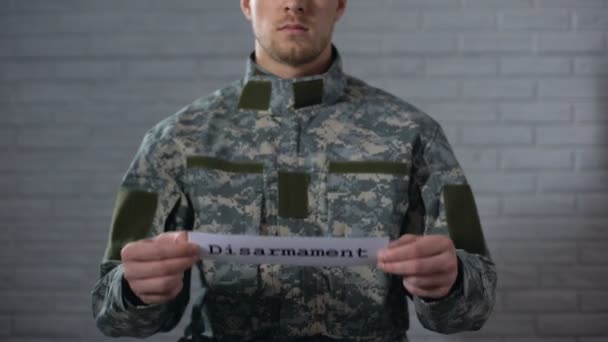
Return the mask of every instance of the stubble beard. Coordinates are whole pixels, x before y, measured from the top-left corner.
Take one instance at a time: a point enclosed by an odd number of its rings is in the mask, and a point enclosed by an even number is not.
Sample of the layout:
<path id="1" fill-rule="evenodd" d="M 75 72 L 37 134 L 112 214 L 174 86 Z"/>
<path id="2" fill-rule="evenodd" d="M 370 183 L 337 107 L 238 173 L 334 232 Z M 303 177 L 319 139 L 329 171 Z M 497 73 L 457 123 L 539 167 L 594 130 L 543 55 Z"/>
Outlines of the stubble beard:
<path id="1" fill-rule="evenodd" d="M 319 57 L 329 43 L 329 36 L 322 36 L 318 45 L 314 42 L 308 42 L 304 41 L 300 38 L 295 37 L 291 38 L 292 42 L 288 42 L 287 46 L 283 46 L 278 42 L 270 37 L 266 36 L 255 36 L 261 46 L 272 59 L 282 64 L 288 65 L 293 67 L 297 67 L 311 63 Z"/>

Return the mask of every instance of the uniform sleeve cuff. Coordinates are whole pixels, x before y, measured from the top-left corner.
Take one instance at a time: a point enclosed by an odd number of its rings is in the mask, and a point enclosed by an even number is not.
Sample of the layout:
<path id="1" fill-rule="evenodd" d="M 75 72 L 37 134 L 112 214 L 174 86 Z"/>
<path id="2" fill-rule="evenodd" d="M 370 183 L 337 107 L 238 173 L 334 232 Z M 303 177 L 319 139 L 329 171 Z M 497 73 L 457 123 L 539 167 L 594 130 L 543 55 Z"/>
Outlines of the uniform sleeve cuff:
<path id="1" fill-rule="evenodd" d="M 152 310 L 161 308 L 163 304 L 147 304 L 134 294 L 128 283 L 124 278 L 124 270 L 120 264 L 115 273 L 112 286 L 112 297 L 116 299 L 115 302 L 119 310 L 125 312 L 146 309 Z"/>
<path id="2" fill-rule="evenodd" d="M 441 298 L 436 298 L 414 297 L 414 301 L 418 304 L 429 306 L 437 306 L 442 303 L 449 302 L 462 297 L 464 293 L 463 278 L 463 266 L 459 256 L 457 254 L 457 258 L 458 272 L 457 277 L 455 281 L 447 295 Z"/>

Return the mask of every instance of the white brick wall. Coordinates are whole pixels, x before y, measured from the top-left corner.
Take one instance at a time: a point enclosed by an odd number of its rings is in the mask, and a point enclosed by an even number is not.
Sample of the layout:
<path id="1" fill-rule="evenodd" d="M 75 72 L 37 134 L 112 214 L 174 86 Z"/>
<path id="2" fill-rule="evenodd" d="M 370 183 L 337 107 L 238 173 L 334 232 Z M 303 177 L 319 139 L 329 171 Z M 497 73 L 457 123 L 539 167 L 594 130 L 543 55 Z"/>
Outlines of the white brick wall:
<path id="1" fill-rule="evenodd" d="M 404 98 L 438 119 L 443 125 L 477 195 L 486 237 L 498 266 L 499 286 L 495 314 L 481 332 L 446 337 L 425 331 L 413 317 L 411 335 L 413 341 L 556 342 L 607 342 L 608 336 L 608 0 L 350 0 L 348 12 L 336 31 L 336 42 L 344 56 L 346 70 Z M 0 238 L 0 336 L 2 342 L 106 341 L 94 327 L 88 294 L 97 276 L 97 265 L 104 248 L 116 187 L 146 129 L 191 101 L 240 76 L 246 56 L 253 46 L 247 22 L 242 18 L 236 1 L 170 0 L 5 0 L 0 7 L 0 156 L 0 214 L 4 233 Z M 151 341 L 173 341 L 181 329 L 170 336 L 156 336 Z"/>

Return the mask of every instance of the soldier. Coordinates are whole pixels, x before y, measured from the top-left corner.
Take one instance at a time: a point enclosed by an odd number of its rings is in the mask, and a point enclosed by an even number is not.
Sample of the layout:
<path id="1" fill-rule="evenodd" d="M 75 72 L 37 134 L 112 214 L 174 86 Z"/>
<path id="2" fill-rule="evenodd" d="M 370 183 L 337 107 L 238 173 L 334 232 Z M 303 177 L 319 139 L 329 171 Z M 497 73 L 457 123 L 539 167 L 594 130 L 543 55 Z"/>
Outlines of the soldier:
<path id="1" fill-rule="evenodd" d="M 132 336 L 141 338 L 173 329 L 180 320 L 189 301 L 190 270 L 193 265 L 200 270 L 203 292 L 195 306 L 186 335 L 194 341 L 407 341 L 409 295 L 419 320 L 428 329 L 443 333 L 481 329 L 493 309 L 496 280 L 495 268 L 484 241 L 472 193 L 439 123 L 406 102 L 343 73 L 340 54 L 331 41 L 334 26 L 345 11 L 346 0 L 241 0 L 242 13 L 252 22 L 256 51 L 248 58 L 244 78 L 190 104 L 148 131 L 122 182 L 113 216 L 108 246 L 101 267 L 101 275 L 92 292 L 93 312 L 99 329 L 108 336 Z M 251 265 L 199 260 L 199 247 L 188 242 L 186 230 L 228 234 L 282 236 L 347 237 L 389 236 L 391 243 L 379 253 L 377 267 L 309 267 L 267 264 Z"/>

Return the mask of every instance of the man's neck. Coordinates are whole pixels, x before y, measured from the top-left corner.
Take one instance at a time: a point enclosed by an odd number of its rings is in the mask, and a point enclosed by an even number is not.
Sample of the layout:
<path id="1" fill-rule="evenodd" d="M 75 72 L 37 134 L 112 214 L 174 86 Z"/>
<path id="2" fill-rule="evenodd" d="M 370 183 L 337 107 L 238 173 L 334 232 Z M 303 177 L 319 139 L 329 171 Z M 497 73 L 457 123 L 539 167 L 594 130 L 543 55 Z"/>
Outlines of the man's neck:
<path id="1" fill-rule="evenodd" d="M 290 79 L 321 74 L 325 72 L 331 64 L 332 54 L 332 49 L 331 44 L 313 61 L 305 65 L 293 66 L 281 63 L 275 60 L 269 55 L 265 51 L 256 41 L 255 52 L 256 63 L 267 71 L 283 79 Z"/>

